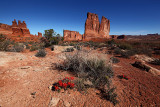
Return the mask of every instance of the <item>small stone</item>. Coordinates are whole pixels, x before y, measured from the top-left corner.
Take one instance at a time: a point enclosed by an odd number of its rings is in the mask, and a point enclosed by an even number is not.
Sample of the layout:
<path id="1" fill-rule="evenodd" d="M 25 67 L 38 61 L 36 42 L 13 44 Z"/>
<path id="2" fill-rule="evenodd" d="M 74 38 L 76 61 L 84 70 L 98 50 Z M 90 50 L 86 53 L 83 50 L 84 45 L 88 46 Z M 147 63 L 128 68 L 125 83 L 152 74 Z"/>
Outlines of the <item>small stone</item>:
<path id="1" fill-rule="evenodd" d="M 52 90 L 52 86 L 47 87 L 51 90 Z"/>
<path id="2" fill-rule="evenodd" d="M 31 92 L 31 95 L 35 95 L 36 93 L 37 92 L 33 92 L 32 94 Z"/>
<path id="3" fill-rule="evenodd" d="M 63 89 L 61 89 L 60 92 L 63 93 L 66 91 Z"/>
<path id="4" fill-rule="evenodd" d="M 52 107 L 57 105 L 60 99 L 61 98 L 52 97 L 49 104 L 49 107 Z"/>
<path id="5" fill-rule="evenodd" d="M 66 101 L 64 101 L 64 106 L 66 107 L 70 107 L 71 105 L 71 103 Z"/>
<path id="6" fill-rule="evenodd" d="M 93 86 L 93 83 L 89 80 L 85 80 L 87 81 L 84 81 L 85 86 L 86 85 Z"/>

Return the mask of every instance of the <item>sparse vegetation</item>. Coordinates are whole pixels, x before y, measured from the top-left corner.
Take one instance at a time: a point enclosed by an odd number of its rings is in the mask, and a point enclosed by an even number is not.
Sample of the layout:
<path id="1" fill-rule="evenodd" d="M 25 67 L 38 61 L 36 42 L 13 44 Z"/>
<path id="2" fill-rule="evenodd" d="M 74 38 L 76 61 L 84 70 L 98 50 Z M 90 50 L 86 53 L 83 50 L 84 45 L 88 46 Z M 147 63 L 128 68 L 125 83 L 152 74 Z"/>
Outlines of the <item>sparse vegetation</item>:
<path id="1" fill-rule="evenodd" d="M 88 79 L 88 80 L 92 82 L 93 86 L 98 89 L 103 89 L 104 91 L 104 87 L 107 86 L 109 89 L 111 82 L 110 78 L 112 78 L 114 74 L 112 68 L 109 64 L 107 65 L 104 59 L 100 58 L 95 57 L 97 56 L 91 57 L 94 55 L 87 55 L 87 53 L 79 52 L 73 55 L 67 55 L 66 58 L 62 64 L 59 64 L 59 62 L 56 66 L 57 68 L 63 70 L 67 70 L 71 72 L 75 75 L 82 79 L 77 81 L 78 85 L 78 90 L 83 90 L 85 89 L 84 80 Z"/>
<path id="2" fill-rule="evenodd" d="M 39 49 L 40 48 L 36 45 L 33 45 L 30 47 L 30 51 L 34 51 Z"/>
<path id="3" fill-rule="evenodd" d="M 46 52 L 44 49 L 39 49 L 35 56 L 38 57 L 45 57 L 47 53 Z"/>
<path id="4" fill-rule="evenodd" d="M 106 90 L 104 90 L 102 91 L 103 95 L 102 93 L 103 98 L 105 98 L 111 102 L 115 105 L 120 102 L 115 98 L 117 98 L 117 94 L 114 92 L 116 88 L 114 86 L 113 88 Z"/>
<path id="5" fill-rule="evenodd" d="M 64 51 L 66 52 L 70 52 L 74 51 L 74 48 L 68 48 Z"/>
<path id="6" fill-rule="evenodd" d="M 61 34 L 57 34 L 53 29 L 48 29 L 50 30 L 45 30 L 44 36 L 45 37 L 41 39 L 41 42 L 45 44 L 45 47 L 48 47 L 52 45 L 56 45 L 61 41 L 62 41 L 63 38 L 59 35 Z"/>
<path id="7" fill-rule="evenodd" d="M 24 49 L 24 45 L 22 44 L 15 44 L 13 47 L 14 51 L 17 52 L 22 52 Z"/>
<path id="8" fill-rule="evenodd" d="M 120 61 L 120 60 L 114 57 L 112 57 L 109 59 L 113 62 L 111 63 L 119 63 Z"/>
<path id="9" fill-rule="evenodd" d="M 117 44 L 119 45 L 119 48 L 126 50 L 131 50 L 133 48 L 130 44 L 126 43 Z"/>

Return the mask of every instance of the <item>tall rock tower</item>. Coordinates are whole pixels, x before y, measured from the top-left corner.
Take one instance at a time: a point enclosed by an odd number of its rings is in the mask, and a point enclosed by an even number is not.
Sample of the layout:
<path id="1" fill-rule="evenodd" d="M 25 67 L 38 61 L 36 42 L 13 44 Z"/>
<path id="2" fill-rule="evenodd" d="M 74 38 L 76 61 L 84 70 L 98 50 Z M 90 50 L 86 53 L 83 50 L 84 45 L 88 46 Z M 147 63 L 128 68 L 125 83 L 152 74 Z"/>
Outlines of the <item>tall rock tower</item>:
<path id="1" fill-rule="evenodd" d="M 92 13 L 88 12 L 87 14 L 87 18 L 85 23 L 85 27 L 84 40 L 87 41 L 99 39 L 105 39 L 109 38 L 110 26 L 110 21 L 106 18 L 103 16 L 101 20 L 101 24 L 100 25 L 99 19 L 97 14 Z"/>
<path id="2" fill-rule="evenodd" d="M 102 17 L 100 26 L 99 33 L 100 36 L 105 38 L 109 38 L 110 26 L 110 21 L 106 18 L 103 16 Z"/>

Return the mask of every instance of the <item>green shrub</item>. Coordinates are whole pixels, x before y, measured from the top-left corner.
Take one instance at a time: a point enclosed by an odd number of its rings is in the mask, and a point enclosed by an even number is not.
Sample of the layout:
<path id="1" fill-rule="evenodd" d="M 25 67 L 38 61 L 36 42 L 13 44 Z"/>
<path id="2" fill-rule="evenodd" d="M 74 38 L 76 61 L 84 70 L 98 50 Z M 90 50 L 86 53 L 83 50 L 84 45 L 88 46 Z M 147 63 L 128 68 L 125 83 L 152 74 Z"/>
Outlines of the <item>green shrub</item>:
<path id="1" fill-rule="evenodd" d="M 87 53 L 82 53 L 80 51 L 73 55 L 67 55 L 66 58 L 63 63 L 59 64 L 58 62 L 55 67 L 61 70 L 67 70 L 69 71 L 80 78 L 76 82 L 76 86 L 78 91 L 83 91 L 90 87 L 94 87 L 100 90 L 104 90 L 106 86 L 107 86 L 109 90 L 111 82 L 110 78 L 112 78 L 114 74 L 112 68 L 109 64 L 106 64 L 105 60 L 99 57 L 97 57 L 91 54 L 87 55 Z M 103 94 L 105 95 L 107 100 L 111 101 L 113 104 L 117 104 L 119 102 L 116 100 L 116 96 L 115 93 L 111 92 L 114 89 L 106 91 L 107 92 Z M 85 81 L 86 80 L 87 80 L 91 82 L 86 84 Z"/>
<path id="2" fill-rule="evenodd" d="M 14 51 L 17 52 L 23 52 L 24 50 L 24 45 L 20 44 L 15 44 L 13 47 Z"/>
<path id="3" fill-rule="evenodd" d="M 117 94 L 114 92 L 116 88 L 114 88 L 116 87 L 112 88 L 108 90 L 103 91 L 103 95 L 102 96 L 113 103 L 115 105 L 120 102 L 115 98 L 117 98 Z"/>
<path id="4" fill-rule="evenodd" d="M 119 63 L 120 61 L 120 60 L 114 57 L 112 57 L 109 59 L 113 62 L 111 63 Z"/>
<path id="5" fill-rule="evenodd" d="M 117 47 L 117 48 L 114 49 L 114 53 L 117 54 L 121 54 L 121 49 Z"/>
<path id="6" fill-rule="evenodd" d="M 75 50 L 72 48 L 68 48 L 64 51 L 67 52 L 71 52 Z"/>
<path id="7" fill-rule="evenodd" d="M 139 49 L 137 49 L 138 53 L 139 54 L 143 54 L 151 57 L 152 55 L 152 49 L 145 47 Z"/>
<path id="8" fill-rule="evenodd" d="M 76 45 L 75 44 L 71 42 L 69 45 L 72 46 Z"/>
<path id="9" fill-rule="evenodd" d="M 45 57 L 46 55 L 46 53 L 44 49 L 39 49 L 35 56 L 38 57 Z"/>
<path id="10" fill-rule="evenodd" d="M 81 50 L 81 47 L 78 45 L 73 47 L 77 49 L 77 50 Z"/>
<path id="11" fill-rule="evenodd" d="M 86 81 L 82 78 L 78 79 L 75 81 L 75 82 L 77 90 L 81 92 L 82 91 L 87 91 L 85 90 L 89 87 L 85 86 L 84 81 Z"/>
<path id="12" fill-rule="evenodd" d="M 119 48 L 126 50 L 131 50 L 132 48 L 133 47 L 129 44 L 125 43 L 121 43 L 120 45 L 119 43 Z"/>
<path id="13" fill-rule="evenodd" d="M 112 45 L 116 44 L 115 40 L 113 39 L 107 42 L 109 44 L 107 45 Z"/>
<path id="14" fill-rule="evenodd" d="M 39 46 L 33 45 L 30 47 L 30 51 L 34 51 L 39 49 Z"/>
<path id="15" fill-rule="evenodd" d="M 108 79 L 107 81 L 106 76 L 110 78 L 113 76 L 113 71 L 111 67 L 112 66 L 106 65 L 106 64 L 104 60 L 96 58 L 88 58 L 83 56 L 83 54 L 81 57 L 80 53 L 77 53 L 73 55 L 66 56 L 66 59 L 63 64 L 57 65 L 57 68 L 65 70 L 69 70 L 75 74 L 80 77 L 87 78 L 93 83 L 95 87 L 99 87 L 103 86 L 108 83 Z"/>
<path id="16" fill-rule="evenodd" d="M 134 51 L 130 50 L 126 51 L 121 51 L 121 53 L 120 53 L 122 57 L 126 58 L 130 58 L 130 56 L 132 56 L 136 54 Z"/>
<path id="17" fill-rule="evenodd" d="M 9 40 L 3 40 L 5 41 L 0 42 L 0 51 L 8 51 L 9 46 L 13 43 Z"/>

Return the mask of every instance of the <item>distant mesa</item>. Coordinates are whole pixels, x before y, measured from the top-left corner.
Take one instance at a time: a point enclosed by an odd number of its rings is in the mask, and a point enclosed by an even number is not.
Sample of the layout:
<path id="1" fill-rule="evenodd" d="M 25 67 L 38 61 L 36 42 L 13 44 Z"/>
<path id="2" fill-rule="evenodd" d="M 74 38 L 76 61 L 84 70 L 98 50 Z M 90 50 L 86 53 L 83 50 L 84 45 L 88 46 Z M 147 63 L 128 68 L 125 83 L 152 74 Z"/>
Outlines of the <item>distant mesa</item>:
<path id="1" fill-rule="evenodd" d="M 30 33 L 29 29 L 28 29 L 26 24 L 24 20 L 22 23 L 19 19 L 18 21 L 18 25 L 15 19 L 14 20 L 13 22 L 12 20 L 12 25 L 2 24 L 0 24 L 0 34 L 8 35 L 7 36 L 7 38 L 15 41 L 16 42 L 32 42 L 30 41 L 34 42 L 38 42 L 41 37 L 42 37 L 42 33 L 38 32 L 38 35 L 34 35 L 30 34 Z"/>
<path id="2" fill-rule="evenodd" d="M 98 15 L 93 13 L 88 12 L 87 14 L 87 18 L 85 24 L 85 31 L 83 35 L 82 35 L 78 32 L 77 31 L 73 31 L 65 30 L 63 31 L 64 41 L 93 41 L 97 42 L 106 41 L 106 40 L 111 38 L 116 39 L 125 39 L 125 36 L 118 37 L 117 35 L 113 35 L 115 36 L 113 37 L 109 35 L 110 29 L 110 20 L 109 20 L 103 16 L 102 15 L 101 22 L 100 24 L 99 20 Z"/>

